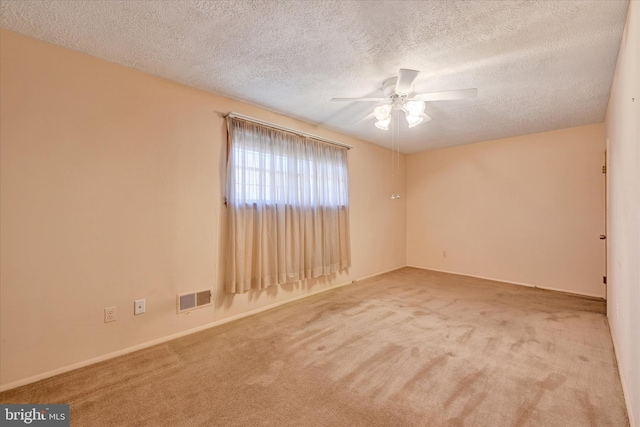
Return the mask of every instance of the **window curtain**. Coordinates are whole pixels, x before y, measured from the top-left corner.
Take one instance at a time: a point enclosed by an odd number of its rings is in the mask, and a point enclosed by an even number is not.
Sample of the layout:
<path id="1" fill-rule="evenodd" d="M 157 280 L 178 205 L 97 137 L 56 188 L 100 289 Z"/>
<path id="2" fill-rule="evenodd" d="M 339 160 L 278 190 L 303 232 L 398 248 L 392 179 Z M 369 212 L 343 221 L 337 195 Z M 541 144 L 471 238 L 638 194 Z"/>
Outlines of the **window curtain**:
<path id="1" fill-rule="evenodd" d="M 227 172 L 228 246 L 226 272 L 226 288 L 228 293 L 242 293 L 252 289 L 262 289 L 272 285 L 289 283 L 333 274 L 351 266 L 349 226 L 347 149 L 306 137 L 270 128 L 244 120 L 228 117 L 229 149 Z"/>

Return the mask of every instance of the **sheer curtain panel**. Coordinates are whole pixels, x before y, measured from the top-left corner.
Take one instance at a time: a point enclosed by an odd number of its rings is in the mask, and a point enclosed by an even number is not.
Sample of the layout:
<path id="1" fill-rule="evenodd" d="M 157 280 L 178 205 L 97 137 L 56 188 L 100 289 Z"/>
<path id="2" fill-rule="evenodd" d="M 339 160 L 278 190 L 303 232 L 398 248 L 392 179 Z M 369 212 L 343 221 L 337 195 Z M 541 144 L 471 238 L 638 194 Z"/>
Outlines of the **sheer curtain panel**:
<path id="1" fill-rule="evenodd" d="M 307 279 L 330 275 L 351 266 L 349 227 L 347 150 L 312 138 L 282 131 L 240 119 L 228 117 L 229 149 L 227 172 L 228 244 L 226 275 L 226 290 L 231 293 L 242 293 L 252 288 L 261 289 L 272 285 L 296 282 Z"/>

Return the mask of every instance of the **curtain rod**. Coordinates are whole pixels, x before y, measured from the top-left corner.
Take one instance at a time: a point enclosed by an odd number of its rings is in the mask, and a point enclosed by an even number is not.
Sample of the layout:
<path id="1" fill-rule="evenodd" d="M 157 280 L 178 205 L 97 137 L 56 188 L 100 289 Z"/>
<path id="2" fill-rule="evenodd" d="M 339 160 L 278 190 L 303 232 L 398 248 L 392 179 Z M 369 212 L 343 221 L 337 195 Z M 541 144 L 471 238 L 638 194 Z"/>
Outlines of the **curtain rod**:
<path id="1" fill-rule="evenodd" d="M 353 146 L 338 142 L 311 134 L 303 132 L 297 130 L 274 124 L 257 119 L 233 112 L 229 112 L 224 118 L 230 117 L 231 118 L 236 118 L 250 122 L 268 127 L 274 129 L 286 132 L 295 134 L 300 136 L 312 138 L 319 141 L 344 148 L 348 149 L 348 150 L 353 148 Z"/>

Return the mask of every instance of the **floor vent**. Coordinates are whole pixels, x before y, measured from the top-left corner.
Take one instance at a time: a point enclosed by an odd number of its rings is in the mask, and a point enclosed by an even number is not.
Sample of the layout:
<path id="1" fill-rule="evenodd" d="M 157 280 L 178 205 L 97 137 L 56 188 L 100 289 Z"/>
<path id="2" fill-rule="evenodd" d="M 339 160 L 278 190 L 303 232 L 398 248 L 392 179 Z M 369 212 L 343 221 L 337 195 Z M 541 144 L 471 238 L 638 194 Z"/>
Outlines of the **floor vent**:
<path id="1" fill-rule="evenodd" d="M 177 295 L 177 313 L 181 313 L 199 308 L 213 304 L 212 303 L 212 289 L 203 289 L 201 290 L 193 291 Z"/>

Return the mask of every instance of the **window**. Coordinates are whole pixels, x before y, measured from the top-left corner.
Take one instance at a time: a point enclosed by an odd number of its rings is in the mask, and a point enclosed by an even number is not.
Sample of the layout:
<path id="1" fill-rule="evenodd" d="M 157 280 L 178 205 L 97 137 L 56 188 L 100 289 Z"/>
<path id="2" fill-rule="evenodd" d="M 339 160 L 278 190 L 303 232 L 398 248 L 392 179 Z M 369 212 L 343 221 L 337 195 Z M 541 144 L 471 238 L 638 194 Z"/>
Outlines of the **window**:
<path id="1" fill-rule="evenodd" d="M 244 292 L 251 288 L 258 288 L 332 274 L 350 266 L 348 226 L 348 183 L 347 150 L 315 139 L 274 129 L 243 120 L 229 118 L 229 152 L 227 176 L 227 200 L 229 211 L 229 236 L 227 286 L 228 292 Z"/>
<path id="2" fill-rule="evenodd" d="M 299 159 L 295 157 L 296 153 L 275 154 L 271 152 L 262 152 L 255 149 L 247 149 L 239 144 L 231 147 L 230 163 L 229 167 L 234 170 L 234 186 L 231 190 L 231 200 L 247 203 L 263 203 L 267 205 L 275 205 L 279 203 L 318 205 L 325 205 L 346 206 L 348 202 L 348 187 L 346 163 L 331 158 L 323 159 Z M 323 179 L 323 185 L 308 185 L 308 194 L 304 193 L 306 181 L 315 182 L 319 179 Z M 321 162 L 329 162 L 328 173 L 321 174 L 317 169 L 322 168 Z M 288 193 L 295 190 L 295 194 Z"/>

